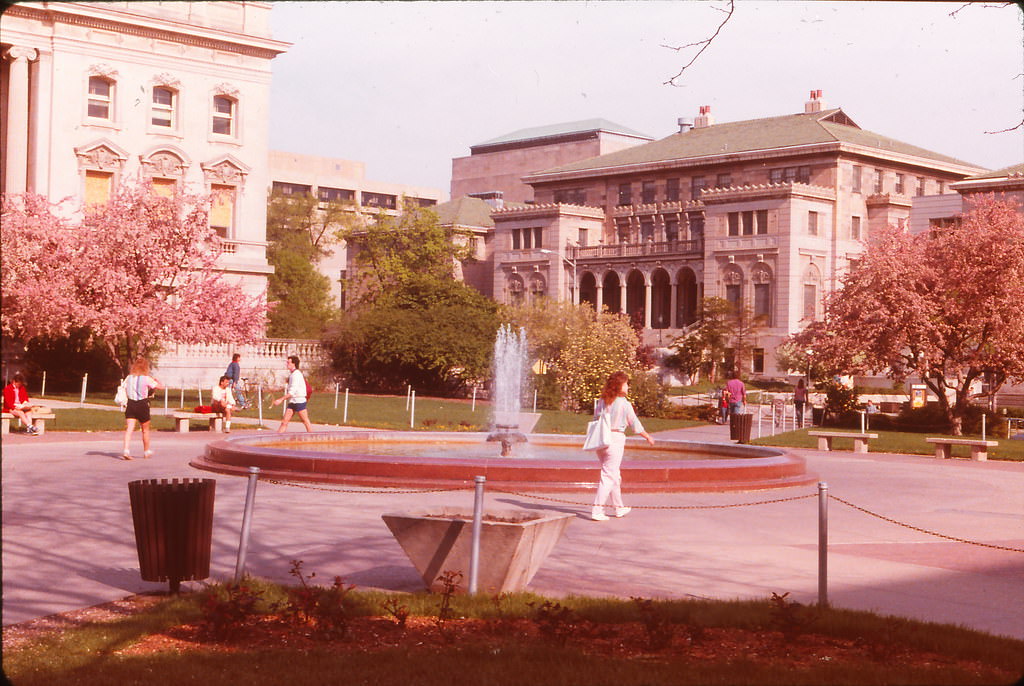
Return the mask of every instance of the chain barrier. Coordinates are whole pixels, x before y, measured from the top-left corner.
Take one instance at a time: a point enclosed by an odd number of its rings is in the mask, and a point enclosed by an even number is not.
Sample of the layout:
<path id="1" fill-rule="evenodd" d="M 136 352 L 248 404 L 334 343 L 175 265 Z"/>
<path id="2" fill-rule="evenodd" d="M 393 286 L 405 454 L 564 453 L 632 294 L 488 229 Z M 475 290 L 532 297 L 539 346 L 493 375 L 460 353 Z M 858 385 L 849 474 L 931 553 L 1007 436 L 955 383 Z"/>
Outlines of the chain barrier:
<path id="1" fill-rule="evenodd" d="M 961 543 L 1007 551 L 1024 553 L 1024 549 L 1016 548 L 985 543 L 957 537 L 946 535 L 908 524 L 871 511 L 856 505 L 829 493 L 828 497 L 854 509 L 887 522 L 925 534 Z"/>
<path id="2" fill-rule="evenodd" d="M 707 509 L 722 509 L 785 502 L 817 497 L 817 494 L 808 494 L 806 495 L 751 502 L 720 505 L 669 505 L 659 506 L 631 505 L 631 509 L 638 510 L 684 510 Z M 522 497 L 538 499 L 563 504 L 568 504 L 586 507 L 591 507 L 594 503 L 568 500 L 546 496 L 525 493 L 490 487 L 489 491 Z"/>
<path id="3" fill-rule="evenodd" d="M 473 486 L 410 490 L 357 488 L 353 489 L 325 487 L 274 479 L 262 478 L 261 481 L 273 484 L 323 492 L 367 494 L 393 494 L 398 495 L 469 491 L 473 491 Z M 856 510 L 892 524 L 932 536 L 956 542 L 999 550 L 1024 553 L 1024 549 L 985 543 L 943 534 L 895 520 L 854 504 L 830 493 L 828 497 Z M 686 510 L 723 509 L 797 501 L 818 497 L 817 493 L 804 495 L 740 503 L 713 505 L 630 505 L 635 510 Z M 490 486 L 487 491 L 562 504 L 583 507 L 591 507 L 593 503 L 572 500 L 510 490 Z"/>

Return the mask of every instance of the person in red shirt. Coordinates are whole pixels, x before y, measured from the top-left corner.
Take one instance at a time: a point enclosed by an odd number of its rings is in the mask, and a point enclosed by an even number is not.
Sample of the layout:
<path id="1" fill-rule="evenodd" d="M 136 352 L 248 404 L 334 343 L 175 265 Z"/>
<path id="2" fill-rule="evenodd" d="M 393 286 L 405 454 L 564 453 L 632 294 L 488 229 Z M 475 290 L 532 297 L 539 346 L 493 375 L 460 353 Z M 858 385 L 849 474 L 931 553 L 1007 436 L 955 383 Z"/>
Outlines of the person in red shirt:
<path id="1" fill-rule="evenodd" d="M 3 390 L 3 412 L 12 414 L 20 420 L 26 426 L 25 430 L 28 435 L 38 435 L 38 431 L 32 423 L 30 402 L 22 373 L 18 372 L 13 377 L 11 381 Z"/>

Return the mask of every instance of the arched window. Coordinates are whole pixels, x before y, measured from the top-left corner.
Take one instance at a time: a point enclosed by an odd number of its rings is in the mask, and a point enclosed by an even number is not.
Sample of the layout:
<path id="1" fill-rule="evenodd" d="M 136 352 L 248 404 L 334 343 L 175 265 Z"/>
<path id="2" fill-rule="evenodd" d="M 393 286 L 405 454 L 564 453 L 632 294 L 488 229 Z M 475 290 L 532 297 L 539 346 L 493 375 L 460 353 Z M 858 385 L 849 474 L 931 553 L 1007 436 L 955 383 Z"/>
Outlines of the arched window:
<path id="1" fill-rule="evenodd" d="M 810 320 L 814 320 L 818 317 L 821 286 L 821 273 L 818 267 L 811 263 L 806 270 L 804 275 L 803 286 L 803 319 Z"/>
<path id="2" fill-rule="evenodd" d="M 753 268 L 751 280 L 753 284 L 753 314 L 755 318 L 759 318 L 764 325 L 772 326 L 772 277 L 770 268 L 761 262 Z"/>
<path id="3" fill-rule="evenodd" d="M 532 302 L 547 295 L 546 281 L 542 275 L 536 273 L 531 275 L 529 284 L 530 298 Z"/>
<path id="4" fill-rule="evenodd" d="M 743 276 L 739 268 L 734 265 L 730 265 L 725 271 L 722 279 L 725 299 L 738 311 L 742 306 L 743 295 L 742 290 Z"/>
<path id="5" fill-rule="evenodd" d="M 511 304 L 518 305 L 524 303 L 526 289 L 524 282 L 521 276 L 517 274 L 513 274 L 508 277 L 507 283 L 508 299 Z"/>

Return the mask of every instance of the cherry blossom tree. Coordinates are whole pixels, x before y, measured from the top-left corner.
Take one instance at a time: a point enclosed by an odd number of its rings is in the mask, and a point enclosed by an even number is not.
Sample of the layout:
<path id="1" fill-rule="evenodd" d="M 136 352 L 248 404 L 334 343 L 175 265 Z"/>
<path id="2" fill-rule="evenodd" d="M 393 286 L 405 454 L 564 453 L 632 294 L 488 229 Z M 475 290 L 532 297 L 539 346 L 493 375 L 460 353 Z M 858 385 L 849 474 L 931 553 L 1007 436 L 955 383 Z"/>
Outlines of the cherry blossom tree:
<path id="1" fill-rule="evenodd" d="M 181 193 L 169 198 L 155 193 L 148 185 L 122 184 L 107 204 L 86 207 L 71 220 L 44 198 L 33 196 L 4 197 L 2 208 L 2 332 L 27 340 L 68 335 L 69 330 L 85 328 L 102 343 L 123 373 L 135 355 L 157 353 L 161 343 L 252 342 L 264 334 L 267 310 L 265 295 L 248 295 L 240 285 L 229 281 L 219 264 L 222 245 L 207 221 L 209 199 Z"/>
<path id="2" fill-rule="evenodd" d="M 952 228 L 914 235 L 893 227 L 875 233 L 860 265 L 843 279 L 842 287 L 828 298 L 823 321 L 790 338 L 796 349 L 811 349 L 817 363 L 850 373 L 883 372 L 898 381 L 916 374 L 937 397 L 954 435 L 962 434 L 962 422 L 970 402 L 974 382 L 987 380 L 992 395 L 1007 380 L 1024 380 L 1024 317 L 1020 316 L 1024 295 L 1024 217 L 1015 206 L 988 196 L 975 201 L 971 210 Z"/>

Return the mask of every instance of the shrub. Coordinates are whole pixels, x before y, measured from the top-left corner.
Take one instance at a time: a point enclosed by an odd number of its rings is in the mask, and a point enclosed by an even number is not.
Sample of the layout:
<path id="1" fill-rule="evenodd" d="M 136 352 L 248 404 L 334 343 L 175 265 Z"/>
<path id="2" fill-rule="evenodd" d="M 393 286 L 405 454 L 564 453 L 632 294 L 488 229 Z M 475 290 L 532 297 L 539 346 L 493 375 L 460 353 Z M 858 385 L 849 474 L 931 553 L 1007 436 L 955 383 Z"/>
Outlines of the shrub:
<path id="1" fill-rule="evenodd" d="M 665 417 L 669 409 L 669 404 L 664 386 L 660 383 L 654 375 L 645 373 L 637 373 L 631 376 L 629 387 L 631 401 L 638 415 L 648 417 Z"/>

